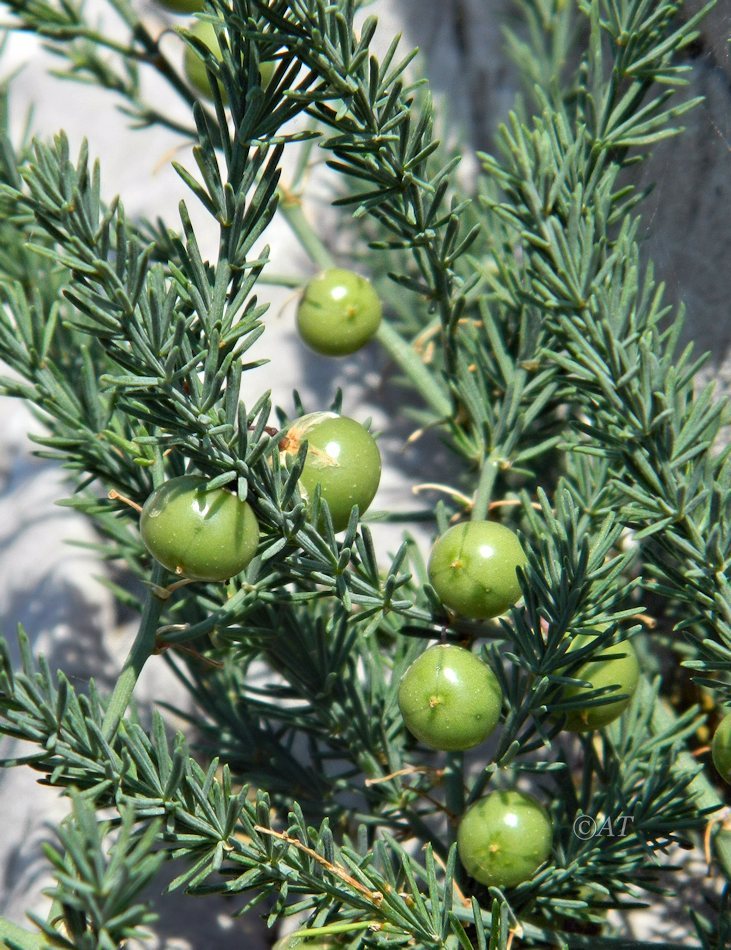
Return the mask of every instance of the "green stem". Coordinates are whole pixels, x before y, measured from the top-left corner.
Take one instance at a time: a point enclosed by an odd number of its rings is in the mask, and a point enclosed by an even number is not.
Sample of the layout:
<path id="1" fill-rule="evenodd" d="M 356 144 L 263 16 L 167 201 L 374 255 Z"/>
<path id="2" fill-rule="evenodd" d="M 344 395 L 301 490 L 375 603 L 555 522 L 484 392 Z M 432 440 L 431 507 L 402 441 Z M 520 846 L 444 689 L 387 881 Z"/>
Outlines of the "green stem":
<path id="1" fill-rule="evenodd" d="M 303 248 L 314 263 L 324 269 L 335 267 L 335 261 L 329 250 L 319 238 L 306 217 L 300 199 L 280 189 L 280 199 L 279 210 Z"/>
<path id="2" fill-rule="evenodd" d="M 449 418 L 452 414 L 452 403 L 414 349 L 394 328 L 389 322 L 383 320 L 377 332 L 376 337 L 394 361 L 416 387 L 421 397 L 433 410 L 440 419 Z"/>
<path id="3" fill-rule="evenodd" d="M 46 919 L 46 923 L 51 926 L 56 926 L 57 923 L 63 920 L 64 915 L 62 903 L 57 896 L 53 898 Z"/>
<path id="4" fill-rule="evenodd" d="M 336 924 L 330 924 L 319 927 L 309 927 L 296 931 L 289 935 L 291 938 L 300 937 L 313 939 L 318 936 L 322 936 L 326 937 L 330 935 L 356 933 L 354 932 L 366 930 L 374 927 L 374 920 L 370 919 L 362 921 L 353 921 Z M 402 928 L 386 923 L 378 923 L 379 931 L 403 934 Z"/>
<path id="5" fill-rule="evenodd" d="M 131 60 L 153 66 L 167 81 L 191 108 L 198 98 L 187 82 L 178 73 L 166 55 L 162 52 L 159 39 L 154 37 L 140 18 L 138 10 L 128 3 L 121 3 L 111 0 L 115 10 L 130 30 L 134 39 L 140 43 L 144 51 L 119 42 L 108 36 L 91 29 L 79 29 L 76 35 L 94 44 L 118 53 L 124 60 Z M 172 130 L 184 135 L 195 137 L 195 131 L 173 122 L 161 113 L 152 111 L 150 115 Z M 214 123 L 208 128 L 216 147 L 221 148 L 220 134 Z M 180 39 L 181 47 L 185 41 Z"/>
<path id="6" fill-rule="evenodd" d="M 159 591 L 166 570 L 156 562 L 152 573 L 151 584 L 143 610 L 139 629 L 110 699 L 102 725 L 102 733 L 108 741 L 112 740 L 127 709 L 139 677 L 146 662 L 155 650 L 158 621 L 165 602 Z"/>
<path id="7" fill-rule="evenodd" d="M 136 51 L 132 51 L 137 60 L 152 64 L 191 108 L 198 97 L 178 73 L 161 49 L 159 40 L 153 36 L 139 17 L 139 12 L 126 4 L 115 4 L 115 8 L 130 29 L 134 38 L 144 47 L 145 54 L 141 55 Z M 215 139 L 221 139 L 216 129 Z M 181 39 L 181 46 L 185 42 Z"/>
<path id="8" fill-rule="evenodd" d="M 483 465 L 474 499 L 474 502 L 470 518 L 473 521 L 486 520 L 494 486 L 498 471 L 498 467 L 492 458 L 487 458 Z"/>
<path id="9" fill-rule="evenodd" d="M 291 289 L 298 289 L 302 287 L 303 281 L 301 277 L 276 274 L 270 274 L 265 271 L 259 277 L 257 282 L 259 285 L 272 286 L 279 286 Z"/>
<path id="10" fill-rule="evenodd" d="M 444 771 L 445 803 L 449 815 L 448 834 L 448 841 L 450 846 L 456 840 L 457 820 L 463 814 L 465 806 L 464 771 L 464 754 L 460 752 L 449 752 L 447 756 L 447 763 Z"/>

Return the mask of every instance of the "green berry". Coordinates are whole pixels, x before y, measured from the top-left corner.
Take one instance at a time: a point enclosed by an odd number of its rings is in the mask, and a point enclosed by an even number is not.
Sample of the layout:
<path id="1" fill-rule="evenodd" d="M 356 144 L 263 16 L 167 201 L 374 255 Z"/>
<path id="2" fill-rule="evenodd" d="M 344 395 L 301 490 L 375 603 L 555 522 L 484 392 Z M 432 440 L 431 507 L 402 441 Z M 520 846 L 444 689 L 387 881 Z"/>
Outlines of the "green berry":
<path id="1" fill-rule="evenodd" d="M 311 499 L 319 485 L 322 499 L 327 502 L 335 531 L 341 531 L 347 527 L 353 506 L 357 505 L 361 515 L 367 510 L 375 495 L 380 481 L 381 469 L 381 458 L 376 442 L 367 430 L 355 420 L 329 412 L 316 412 L 302 417 L 288 430 L 282 444 L 286 462 L 295 457 L 302 443 L 307 442 L 307 453 L 299 484 L 300 490 L 305 498 Z"/>
<path id="2" fill-rule="evenodd" d="M 714 734 L 711 745 L 713 762 L 717 770 L 725 782 L 731 783 L 731 711 L 724 716 L 719 724 Z"/>
<path id="3" fill-rule="evenodd" d="M 471 652 L 456 645 L 437 645 L 428 649 L 417 658 L 404 673 L 399 685 L 398 698 L 399 706 L 407 728 L 418 740 L 434 749 L 453 751 L 469 749 L 481 743 L 494 729 L 499 719 L 502 701 L 502 691 L 494 673 L 481 659 Z"/>
<path id="4" fill-rule="evenodd" d="M 574 732 L 582 732 L 601 728 L 618 718 L 628 706 L 639 682 L 640 670 L 636 652 L 630 642 L 626 640 L 616 644 L 603 647 L 600 651 L 601 658 L 587 662 L 569 675 L 573 678 L 588 682 L 590 686 L 569 686 L 563 690 L 562 697 L 566 699 L 579 698 L 590 691 L 606 687 L 616 687 L 615 693 L 623 698 L 601 704 L 575 708 L 566 711 L 565 729 Z M 569 651 L 588 645 L 595 637 L 582 634 L 573 638 Z"/>
<path id="5" fill-rule="evenodd" d="M 472 521 L 457 525 L 447 530 L 434 544 L 428 566 L 429 579 L 441 601 L 448 607 L 464 617 L 475 619 L 488 619 L 502 614 L 520 598 L 521 592 L 516 569 L 526 566 L 526 557 L 516 534 L 507 527 L 492 521 Z"/>
<path id="6" fill-rule="evenodd" d="M 184 70 L 189 82 L 200 94 L 209 99 L 213 98 L 212 89 L 205 63 L 197 51 L 191 47 L 186 45 L 184 56 Z M 189 32 L 204 44 L 218 61 L 222 61 L 222 54 L 220 45 L 214 25 L 209 21 L 196 21 L 189 27 Z M 219 81 L 222 98 L 226 101 L 227 97 L 222 86 Z"/>
<path id="7" fill-rule="evenodd" d="M 186 44 L 183 63 L 185 73 L 189 82 L 194 89 L 206 98 L 213 99 L 212 89 L 204 61 L 196 50 Z M 219 62 L 222 60 L 222 51 L 214 25 L 209 21 L 196 20 L 190 27 L 188 31 L 205 45 Z M 275 71 L 276 63 L 272 61 L 260 62 L 259 73 L 262 88 L 266 89 Z M 227 94 L 220 80 L 219 87 L 224 104 L 228 99 Z"/>
<path id="8" fill-rule="evenodd" d="M 168 480 L 151 493 L 143 507 L 140 522 L 142 540 L 150 553 L 168 570 L 195 580 L 222 581 L 243 571 L 256 553 L 259 536 L 258 522 L 250 505 L 225 489 L 206 490 L 207 481 L 202 476 L 186 475 Z"/>
<path id="9" fill-rule="evenodd" d="M 277 66 L 277 62 L 272 60 L 267 60 L 259 63 L 259 73 L 261 88 L 266 91 L 274 75 Z"/>
<path id="10" fill-rule="evenodd" d="M 457 842 L 459 857 L 465 869 L 474 879 L 488 886 L 513 887 L 530 879 L 551 854 L 553 830 L 551 820 L 545 808 L 533 797 L 515 790 L 493 792 L 467 809 L 459 825 Z"/>
<path id="11" fill-rule="evenodd" d="M 370 282 L 365 278 L 349 270 L 338 268 L 331 268 L 311 279 L 306 286 L 297 310 L 297 324 L 300 335 L 304 342 L 317 353 L 330 356 L 341 356 L 351 354 L 365 345 L 376 333 L 382 317 L 382 306 L 379 298 Z"/>

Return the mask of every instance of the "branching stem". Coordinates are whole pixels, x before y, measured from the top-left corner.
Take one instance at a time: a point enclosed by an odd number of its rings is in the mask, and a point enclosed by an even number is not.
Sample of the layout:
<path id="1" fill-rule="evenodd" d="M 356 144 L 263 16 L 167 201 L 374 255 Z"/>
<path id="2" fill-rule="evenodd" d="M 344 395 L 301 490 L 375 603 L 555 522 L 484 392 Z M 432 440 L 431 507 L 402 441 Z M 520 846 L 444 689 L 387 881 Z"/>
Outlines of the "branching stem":
<path id="1" fill-rule="evenodd" d="M 498 466 L 492 457 L 488 457 L 485 461 L 482 468 L 478 484 L 470 517 L 472 521 L 480 521 L 485 519 L 490 509 L 491 497 L 498 471 Z"/>
<path id="2" fill-rule="evenodd" d="M 118 679 L 110 699 L 102 725 L 103 734 L 109 742 L 113 739 L 130 703 L 135 686 L 145 664 L 156 648 L 156 637 L 159 618 L 166 600 L 160 597 L 157 589 L 162 586 L 165 569 L 156 562 L 153 567 L 150 590 L 147 595 L 138 631 L 133 644 Z"/>
<path id="3" fill-rule="evenodd" d="M 444 772 L 444 779 L 446 807 L 449 817 L 447 833 L 448 842 L 450 846 L 456 838 L 456 832 L 457 828 L 455 819 L 464 812 L 465 802 L 464 775 L 464 754 L 460 752 L 452 752 L 447 754 L 447 760 Z"/>

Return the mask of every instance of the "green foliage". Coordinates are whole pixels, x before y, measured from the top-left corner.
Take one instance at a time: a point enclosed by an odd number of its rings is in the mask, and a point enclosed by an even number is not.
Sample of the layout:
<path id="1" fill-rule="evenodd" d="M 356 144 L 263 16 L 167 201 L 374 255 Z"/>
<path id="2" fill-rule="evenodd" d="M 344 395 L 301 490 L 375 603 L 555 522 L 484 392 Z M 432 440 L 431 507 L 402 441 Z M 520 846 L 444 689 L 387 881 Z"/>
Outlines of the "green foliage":
<path id="1" fill-rule="evenodd" d="M 89 23 L 78 0 L 4 0 L 20 28 L 35 32 L 66 63 L 66 76 L 106 87 L 121 96 L 134 125 L 161 124 L 193 140 L 196 169 L 175 168 L 219 228 L 216 260 L 204 260 L 184 201 L 179 228 L 129 220 L 119 199 L 107 200 L 85 145 L 73 160 L 65 137 L 13 148 L 5 125 L 0 143 L 0 356 L 13 372 L 0 380 L 0 393 L 29 401 L 43 427 L 38 454 L 60 460 L 69 471 L 74 505 L 90 517 L 100 532 L 99 550 L 146 582 L 144 598 L 114 588 L 141 615 L 138 637 L 110 698 L 80 691 L 32 657 L 22 634 L 23 670 L 0 670 L 0 732 L 36 748 L 23 760 L 51 784 L 73 790 L 73 815 L 48 855 L 56 873 L 57 918 L 37 924 L 57 946 L 115 946 L 152 920 L 137 894 L 167 855 L 183 865 L 172 888 L 235 896 L 239 913 L 264 901 L 270 925 L 288 914 L 306 914 L 312 935 L 339 935 L 349 946 L 502 949 L 517 934 L 530 946 L 628 946 L 605 925 L 604 909 L 637 906 L 648 894 L 673 892 L 667 850 L 693 846 L 720 801 L 718 789 L 693 755 L 698 708 L 679 704 L 658 676 L 653 639 L 641 626 L 645 595 L 701 687 L 731 702 L 729 455 L 716 444 L 729 409 L 692 381 L 701 361 L 677 349 L 682 316 L 669 313 L 650 270 L 639 263 L 633 168 L 696 102 L 672 100 L 686 73 L 676 54 L 694 40 L 702 12 L 683 20 L 680 3 L 645 0 L 516 3 L 527 29 L 507 38 L 527 87 L 526 99 L 500 130 L 497 155 L 483 155 L 475 194 L 466 195 L 456 182 L 457 160 L 439 144 L 434 104 L 395 41 L 380 61 L 370 50 L 376 24 L 353 0 L 209 0 L 205 16 L 220 18 L 221 58 L 207 57 L 214 99 L 211 108 L 197 102 L 134 7 L 112 0 L 128 34 L 111 38 Z M 436 429 L 451 453 L 455 482 L 430 517 L 438 534 L 454 519 L 498 516 L 519 532 L 527 557 L 520 604 L 488 623 L 455 617 L 438 601 L 415 541 L 409 535 L 387 565 L 378 564 L 369 527 L 353 515 L 340 538 L 320 493 L 307 505 L 298 488 L 306 447 L 284 468 L 268 392 L 241 403 L 242 382 L 256 366 L 249 349 L 266 329 L 256 287 L 268 278 L 269 250 L 253 251 L 276 213 L 283 213 L 319 267 L 333 264 L 329 250 L 309 227 L 295 191 L 280 187 L 281 153 L 294 146 L 307 158 L 315 143 L 344 182 L 336 204 L 353 212 L 389 305 L 378 335 L 419 404 L 419 427 Z M 263 539 L 248 569 L 224 584 L 177 585 L 146 555 L 130 505 L 190 467 L 250 502 Z M 494 669 L 506 700 L 496 742 L 468 769 L 458 753 L 436 763 L 407 735 L 396 703 L 399 678 L 431 638 L 473 644 Z M 471 883 L 456 862 L 455 824 L 469 803 L 520 778 L 550 807 L 555 836 L 552 857 L 533 877 L 506 891 Z M 626 713 L 599 734 L 567 738 L 555 713 L 613 700 L 595 689 L 567 699 L 581 666 L 630 635 L 648 671 Z M 146 730 L 130 707 L 138 674 L 161 651 L 195 700 L 196 750 L 167 737 L 160 714 Z M 162 115 L 140 99 L 140 69 L 156 69 L 181 95 L 190 123 Z M 726 927 L 697 912 L 693 918 L 702 947 L 721 947 Z M 712 836 L 722 874 L 731 875 L 731 835 L 718 825 Z M 623 819 L 622 834 L 577 835 L 577 820 L 601 821 Z M 112 808 L 117 838 L 93 816 Z M 274 60 L 274 75 L 262 89 L 258 64 Z M 7 940 L 34 945 L 9 927 Z"/>
<path id="2" fill-rule="evenodd" d="M 119 808 L 121 824 L 108 847 L 106 863 L 100 859 L 111 831 L 111 824 L 99 824 L 93 804 L 72 793 L 73 810 L 71 816 L 57 831 L 60 848 L 48 844 L 44 850 L 57 878 L 57 886 L 48 894 L 60 903 L 64 931 L 36 916 L 30 915 L 53 945 L 82 950 L 87 947 L 113 950 L 126 940 L 148 936 L 142 928 L 155 921 L 156 915 L 143 904 L 136 904 L 135 899 L 154 877 L 165 857 L 164 853 L 152 853 L 161 831 L 161 822 L 150 822 L 141 835 L 135 832 L 136 818 L 134 812 L 125 806 Z"/>

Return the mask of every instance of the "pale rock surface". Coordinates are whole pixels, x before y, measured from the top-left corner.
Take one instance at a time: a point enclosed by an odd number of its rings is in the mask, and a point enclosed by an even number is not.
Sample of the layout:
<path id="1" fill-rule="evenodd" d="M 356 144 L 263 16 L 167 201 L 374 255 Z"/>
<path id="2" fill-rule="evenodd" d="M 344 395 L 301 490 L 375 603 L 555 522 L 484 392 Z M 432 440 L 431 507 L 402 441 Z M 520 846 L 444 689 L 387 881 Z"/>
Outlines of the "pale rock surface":
<path id="1" fill-rule="evenodd" d="M 53 668 L 62 666 L 80 686 L 92 676 L 106 690 L 112 685 L 135 630 L 122 621 L 107 590 L 93 579 L 106 569 L 87 550 L 68 546 L 67 541 L 92 541 L 94 532 L 80 516 L 53 503 L 65 493 L 60 471 L 50 463 L 32 459 L 25 433 L 38 427 L 24 406 L 6 399 L 0 408 L 0 627 L 12 642 L 15 625 L 22 621 L 36 650 L 46 653 Z M 731 245 L 728 187 L 731 158 L 731 96 L 728 51 L 731 3 L 720 1 L 691 60 L 689 95 L 706 95 L 706 104 L 686 118 L 687 135 L 660 147 L 642 174 L 659 185 L 644 214 L 648 253 L 668 280 L 670 294 L 689 303 L 688 333 L 713 353 L 716 373 L 728 384 L 731 377 L 725 358 L 729 342 L 728 297 Z M 172 156 L 192 168 L 191 155 L 172 134 L 157 129 L 131 134 L 106 93 L 52 79 L 46 71 L 59 64 L 28 37 L 14 35 L 2 60 L 2 74 L 23 64 L 22 76 L 14 85 L 14 116 L 19 131 L 29 105 L 34 104 L 33 129 L 47 136 L 64 127 L 70 135 L 73 155 L 85 135 L 102 163 L 105 196 L 121 193 L 129 214 L 161 215 L 174 224 L 184 187 L 169 165 Z M 378 37 L 382 46 L 398 31 L 405 33 L 405 46 L 420 45 L 436 96 L 446 103 L 451 131 L 465 130 L 476 148 L 492 148 L 496 126 L 505 116 L 515 93 L 515 76 L 503 52 L 500 24 L 512 12 L 508 0 L 379 0 L 368 9 L 382 17 Z M 410 426 L 383 407 L 398 404 L 398 395 L 383 382 L 386 360 L 372 347 L 334 372 L 332 362 L 303 352 L 293 333 L 293 305 L 284 292 L 271 292 L 266 341 L 256 355 L 276 353 L 274 364 L 253 377 L 247 402 L 272 383 L 275 400 L 289 409 L 292 389 L 298 387 L 313 408 L 332 397 L 337 385 L 345 385 L 345 412 L 373 416 L 388 460 L 377 506 L 415 506 L 409 487 L 423 476 L 417 450 L 403 450 Z M 44 914 L 48 904 L 40 891 L 48 882 L 39 848 L 50 827 L 66 814 L 68 806 L 24 768 L 0 772 L 0 812 L 4 817 L 0 848 L 0 913 L 20 923 L 27 908 Z M 273 940 L 254 914 L 243 922 L 230 920 L 235 904 L 209 898 L 201 902 L 174 896 L 158 901 L 162 917 L 152 946 L 173 950 L 239 947 L 260 950 Z M 185 705 L 178 685 L 162 662 L 151 662 L 140 683 L 139 698 L 144 707 L 161 700 Z M 310 272 L 309 265 L 283 222 L 275 222 L 266 238 L 273 250 L 273 270 Z M 151 96 L 160 107 L 181 108 L 160 82 L 150 86 Z M 399 531 L 377 528 L 380 550 L 395 550 Z M 189 206 L 201 234 L 212 237 L 209 225 L 191 197 Z M 160 17 L 150 2 L 150 19 L 161 26 L 181 21 Z M 166 40 L 171 55 L 180 56 L 179 40 L 171 33 Z M 0 747 L 2 755 L 19 754 L 6 741 Z M 92 0 L 93 10 L 106 10 L 103 0 Z"/>

